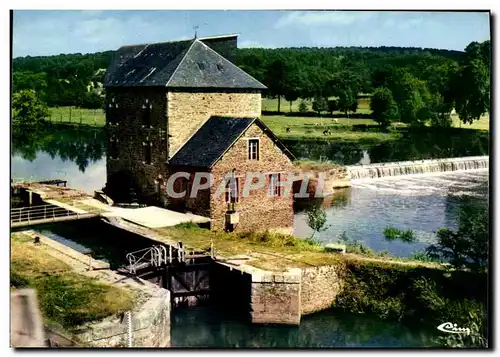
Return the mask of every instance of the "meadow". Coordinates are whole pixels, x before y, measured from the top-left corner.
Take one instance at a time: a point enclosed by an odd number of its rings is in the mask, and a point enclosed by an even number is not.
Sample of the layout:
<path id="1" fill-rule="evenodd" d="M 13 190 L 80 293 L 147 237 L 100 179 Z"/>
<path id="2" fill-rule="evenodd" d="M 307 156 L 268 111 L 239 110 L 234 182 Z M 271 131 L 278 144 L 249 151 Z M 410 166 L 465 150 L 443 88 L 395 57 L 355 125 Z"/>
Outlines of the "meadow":
<path id="1" fill-rule="evenodd" d="M 292 116 L 285 115 L 290 111 L 290 103 L 282 99 L 281 106 L 281 113 L 277 114 L 277 99 L 262 98 L 262 109 L 265 114 L 261 118 L 275 133 L 279 137 L 283 139 L 314 140 L 327 140 L 349 142 L 376 143 L 399 139 L 400 135 L 396 128 L 407 126 L 402 123 L 392 123 L 390 130 L 383 132 L 374 128 L 377 124 L 373 119 L 345 117 L 343 113 L 334 112 L 338 118 L 333 118 L 327 113 L 321 113 L 326 116 L 311 116 L 296 114 Z M 61 123 L 77 125 L 105 126 L 105 112 L 101 109 L 89 109 L 62 107 L 50 108 L 50 121 L 54 123 Z M 471 124 L 465 124 L 460 121 L 457 115 L 453 112 L 452 117 L 453 126 L 464 129 L 489 130 L 489 116 L 485 116 Z M 370 98 L 360 98 L 357 114 L 370 115 Z M 292 112 L 297 112 L 301 99 L 292 102 Z M 373 126 L 369 130 L 353 127 L 362 125 Z M 312 104 L 307 100 L 309 111 L 312 111 Z M 324 134 L 325 130 L 329 131 L 328 135 Z"/>

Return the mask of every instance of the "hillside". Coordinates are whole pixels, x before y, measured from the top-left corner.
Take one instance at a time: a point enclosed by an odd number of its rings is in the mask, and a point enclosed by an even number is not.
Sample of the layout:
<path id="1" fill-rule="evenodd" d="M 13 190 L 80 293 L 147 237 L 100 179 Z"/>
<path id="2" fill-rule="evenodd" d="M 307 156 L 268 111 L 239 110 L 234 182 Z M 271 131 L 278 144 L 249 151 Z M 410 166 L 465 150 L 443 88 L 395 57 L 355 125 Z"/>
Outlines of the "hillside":
<path id="1" fill-rule="evenodd" d="M 236 63 L 260 81 L 271 88 L 274 81 L 279 80 L 279 75 L 275 70 L 276 63 L 280 63 L 279 72 L 295 76 L 295 83 L 302 88 L 302 97 L 313 97 L 316 92 L 323 90 L 317 86 L 326 82 L 342 71 L 349 71 L 358 75 L 363 93 L 370 93 L 377 84 L 377 74 L 393 67 L 406 68 L 415 76 L 420 77 L 428 67 L 455 62 L 462 58 L 464 52 L 433 49 L 390 47 L 345 47 L 325 48 L 303 47 L 301 48 L 282 48 L 272 49 L 252 48 L 238 49 Z M 51 106 L 73 105 L 89 108 L 102 107 L 102 100 L 99 89 L 104 73 L 113 56 L 114 50 L 90 54 L 65 54 L 35 57 L 19 57 L 13 59 L 13 90 L 32 89 L 42 93 L 43 99 Z"/>

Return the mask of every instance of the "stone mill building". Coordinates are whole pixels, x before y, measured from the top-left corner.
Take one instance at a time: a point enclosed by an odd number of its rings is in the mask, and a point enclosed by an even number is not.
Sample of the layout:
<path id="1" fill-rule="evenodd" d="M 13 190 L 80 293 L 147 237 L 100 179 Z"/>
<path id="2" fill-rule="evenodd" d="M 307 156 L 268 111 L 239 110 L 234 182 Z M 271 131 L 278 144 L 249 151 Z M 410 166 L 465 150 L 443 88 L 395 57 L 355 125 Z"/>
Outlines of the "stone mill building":
<path id="1" fill-rule="evenodd" d="M 107 70 L 104 81 L 106 92 L 106 120 L 108 132 L 107 177 L 106 191 L 116 201 L 138 200 L 180 211 L 190 212 L 211 218 L 210 228 L 218 230 L 290 230 L 293 224 L 292 193 L 285 195 L 276 183 L 292 170 L 292 155 L 261 120 L 261 93 L 266 87 L 234 64 L 237 42 L 237 35 L 230 35 L 170 42 L 120 47 Z M 243 197 L 242 193 L 247 172 L 259 172 L 267 177 L 266 186 Z M 209 187 L 189 197 L 196 172 L 210 173 L 213 181 Z M 187 191 L 186 197 L 174 198 L 166 194 L 166 183 L 171 176 L 179 172 L 189 173 L 175 180 L 175 192 Z M 227 182 L 225 195 L 216 195 L 217 188 L 229 175 L 232 179 Z"/>

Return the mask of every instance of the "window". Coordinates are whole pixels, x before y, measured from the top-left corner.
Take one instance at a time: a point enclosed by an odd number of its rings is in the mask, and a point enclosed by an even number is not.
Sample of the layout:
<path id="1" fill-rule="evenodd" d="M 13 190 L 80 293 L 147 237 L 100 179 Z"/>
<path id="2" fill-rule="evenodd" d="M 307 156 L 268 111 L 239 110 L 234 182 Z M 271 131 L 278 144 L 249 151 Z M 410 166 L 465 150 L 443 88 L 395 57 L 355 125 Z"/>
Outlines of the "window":
<path id="1" fill-rule="evenodd" d="M 239 179 L 237 178 L 232 178 L 231 180 L 230 178 L 226 185 L 226 203 L 234 203 L 239 201 Z"/>
<path id="2" fill-rule="evenodd" d="M 280 176 L 280 173 L 275 173 L 277 174 L 273 174 L 269 175 L 269 191 L 268 191 L 270 196 L 281 196 Z"/>
<path id="3" fill-rule="evenodd" d="M 118 157 L 118 138 L 117 140 L 114 136 L 110 139 L 109 152 L 109 158 L 112 159 L 117 159 Z"/>
<path id="4" fill-rule="evenodd" d="M 248 156 L 249 160 L 259 160 L 259 140 L 257 139 L 250 139 L 248 142 Z"/>
<path id="5" fill-rule="evenodd" d="M 152 161 L 152 143 L 150 142 L 145 142 L 144 144 L 143 142 L 144 150 L 144 163 L 150 165 Z"/>
<path id="6" fill-rule="evenodd" d="M 152 126 L 151 125 L 151 105 L 147 105 L 147 104 L 142 106 L 143 112 L 143 126 L 148 127 Z"/>
<path id="7" fill-rule="evenodd" d="M 115 98 L 111 98 L 111 102 L 107 104 L 106 109 L 106 116 L 110 124 L 116 124 L 117 120 L 116 116 L 117 114 L 117 110 L 114 108 L 118 108 L 118 104 L 116 103 L 115 102 Z"/>

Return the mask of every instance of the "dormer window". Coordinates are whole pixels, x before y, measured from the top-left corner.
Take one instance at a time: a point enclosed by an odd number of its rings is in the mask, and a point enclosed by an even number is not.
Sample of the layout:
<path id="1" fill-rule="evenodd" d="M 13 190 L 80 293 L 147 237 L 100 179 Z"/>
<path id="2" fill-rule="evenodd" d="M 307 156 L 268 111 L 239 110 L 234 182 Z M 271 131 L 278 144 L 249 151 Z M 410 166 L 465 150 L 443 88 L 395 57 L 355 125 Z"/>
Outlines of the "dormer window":
<path id="1" fill-rule="evenodd" d="M 200 70 L 204 70 L 205 68 L 205 64 L 200 62 L 197 63 L 197 64 Z"/>
<path id="2" fill-rule="evenodd" d="M 218 70 L 221 71 L 223 71 L 223 67 L 222 64 L 218 64 L 216 65 Z"/>

